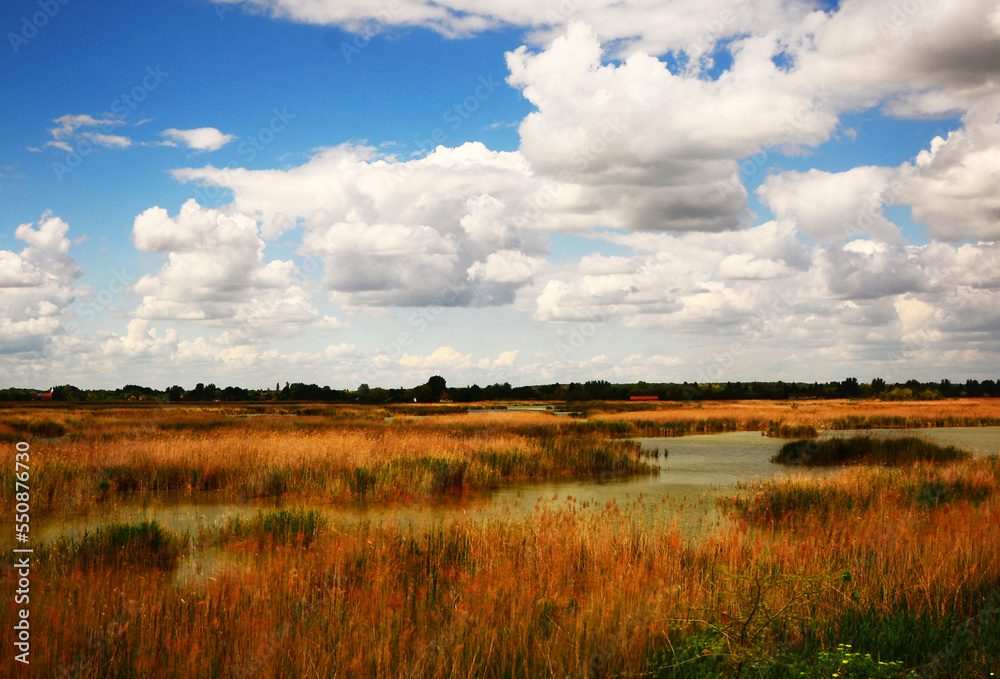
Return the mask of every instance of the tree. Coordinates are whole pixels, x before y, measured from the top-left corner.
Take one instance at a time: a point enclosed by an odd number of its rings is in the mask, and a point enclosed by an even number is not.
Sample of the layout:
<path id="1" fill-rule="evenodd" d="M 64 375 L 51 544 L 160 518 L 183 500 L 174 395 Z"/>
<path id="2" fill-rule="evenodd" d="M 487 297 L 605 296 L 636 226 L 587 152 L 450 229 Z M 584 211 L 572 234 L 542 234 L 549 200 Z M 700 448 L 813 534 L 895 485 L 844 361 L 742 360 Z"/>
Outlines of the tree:
<path id="1" fill-rule="evenodd" d="M 57 401 L 76 401 L 80 400 L 83 393 L 80 389 L 72 385 L 66 384 L 52 388 L 52 400 Z"/>
<path id="2" fill-rule="evenodd" d="M 438 375 L 435 375 L 428 379 L 426 385 L 429 390 L 429 396 L 431 400 L 435 400 L 440 399 L 442 394 L 446 391 L 446 379 Z"/>
<path id="3" fill-rule="evenodd" d="M 644 381 L 640 380 L 635 384 L 630 387 L 629 392 L 631 396 L 648 396 L 653 395 L 653 389 Z"/>
<path id="4" fill-rule="evenodd" d="M 221 392 L 222 399 L 226 401 L 244 401 L 249 399 L 249 393 L 247 389 L 236 386 L 228 386 Z"/>
<path id="5" fill-rule="evenodd" d="M 366 382 L 359 385 L 356 391 L 357 400 L 362 403 L 366 403 L 370 402 L 371 398 L 371 391 L 369 386 Z"/>
<path id="6" fill-rule="evenodd" d="M 510 398 L 512 397 L 512 388 L 508 381 L 502 384 L 497 383 L 488 386 L 483 389 L 483 395 L 486 400 L 498 400 Z"/>
<path id="7" fill-rule="evenodd" d="M 836 390 L 838 396 L 842 397 L 853 398 L 859 396 L 861 393 L 860 386 L 857 378 L 849 377 L 839 384 Z"/>

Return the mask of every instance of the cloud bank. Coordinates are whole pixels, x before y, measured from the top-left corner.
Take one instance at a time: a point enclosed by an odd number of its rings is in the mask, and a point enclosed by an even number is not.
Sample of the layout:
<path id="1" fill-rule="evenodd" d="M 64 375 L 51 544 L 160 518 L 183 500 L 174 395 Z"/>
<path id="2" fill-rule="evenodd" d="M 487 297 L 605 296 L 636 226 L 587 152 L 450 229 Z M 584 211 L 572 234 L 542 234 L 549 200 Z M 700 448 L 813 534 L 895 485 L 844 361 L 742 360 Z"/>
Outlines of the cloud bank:
<path id="1" fill-rule="evenodd" d="M 176 211 L 152 206 L 134 218 L 131 237 L 150 268 L 130 289 L 124 329 L 60 344 L 48 340 L 71 315 L 79 268 L 70 257 L 66 222 L 49 214 L 16 230 L 24 249 L 0 252 L 0 283 L 5 293 L 0 335 L 6 353 L 73 352 L 94 367 L 121 356 L 263 376 L 276 361 L 328 383 L 421 381 L 427 372 L 453 372 L 468 380 L 532 382 L 578 378 L 740 379 L 839 375 L 843 371 L 920 376 L 939 367 L 974 375 L 997 365 L 1000 330 L 1000 78 L 1000 6 L 993 0 L 892 4 L 844 0 L 834 12 L 809 2 L 560 3 L 395 0 L 380 10 L 361 2 L 252 0 L 239 4 L 284 19 L 360 30 L 374 20 L 386 27 L 422 27 L 465 40 L 497 28 L 524 28 L 526 44 L 506 54 L 507 81 L 533 108 L 519 124 L 519 148 L 499 152 L 480 142 L 438 147 L 420 157 L 399 158 L 362 143 L 334 140 L 299 163 L 276 168 L 193 166 L 172 171 L 182 185 L 223 188 L 232 201 L 209 207 L 191 198 Z M 918 154 L 894 165 L 859 163 L 841 170 L 809 168 L 809 154 L 828 142 L 851 138 L 843 117 L 853 113 L 912 119 L 956 118 L 958 128 L 930 139 Z M 399 338 L 414 328 L 399 320 L 423 310 L 508 311 L 526 337 L 462 345 L 462 329 L 442 321 L 405 348 Z M 116 120 L 71 114 L 54 120 L 51 145 L 65 144 L 85 133 L 106 146 L 125 143 L 91 129 Z M 163 135 L 194 150 L 215 151 L 235 138 L 214 128 L 164 131 Z M 569 235 L 594 246 L 572 257 L 555 257 L 553 240 Z M 303 350 L 281 342 L 316 337 L 322 345 Z M 789 159 L 800 159 L 804 169 L 787 170 Z M 770 215 L 755 215 L 753 200 Z"/>

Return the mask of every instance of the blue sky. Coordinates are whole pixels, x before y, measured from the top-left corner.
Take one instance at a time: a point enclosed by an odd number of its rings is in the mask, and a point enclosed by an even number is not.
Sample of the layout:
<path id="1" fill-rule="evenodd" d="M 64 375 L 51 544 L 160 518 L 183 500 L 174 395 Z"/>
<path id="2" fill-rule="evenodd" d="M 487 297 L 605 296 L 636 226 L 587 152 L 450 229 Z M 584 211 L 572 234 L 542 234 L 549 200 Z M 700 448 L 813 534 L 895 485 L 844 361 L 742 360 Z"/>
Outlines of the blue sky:
<path id="1" fill-rule="evenodd" d="M 919 3 L 747 0 L 561 3 L 401 0 L 344 2 L 293 0 L 110 2 L 39 0 L 0 7 L 0 107 L 0 386 L 228 383 L 259 387 L 288 379 L 344 387 L 415 385 L 437 372 L 454 384 L 569 382 L 589 379 L 666 381 L 996 378 L 1000 316 L 1000 199 L 995 184 L 1000 172 L 1000 4 L 986 0 Z"/>

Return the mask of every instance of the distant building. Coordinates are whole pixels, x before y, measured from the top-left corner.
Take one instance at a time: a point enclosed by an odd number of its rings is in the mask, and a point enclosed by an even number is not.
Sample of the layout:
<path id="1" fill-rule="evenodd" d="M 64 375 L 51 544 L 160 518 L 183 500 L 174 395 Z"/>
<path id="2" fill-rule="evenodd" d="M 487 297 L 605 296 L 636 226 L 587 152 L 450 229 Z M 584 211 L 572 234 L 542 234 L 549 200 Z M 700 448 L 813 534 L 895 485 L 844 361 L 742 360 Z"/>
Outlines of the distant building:
<path id="1" fill-rule="evenodd" d="M 37 392 L 33 395 L 36 400 L 52 400 L 53 396 L 53 391 L 49 390 L 48 392 Z"/>
<path id="2" fill-rule="evenodd" d="M 453 403 L 452 399 L 447 391 L 443 391 L 439 399 L 439 403 Z"/>

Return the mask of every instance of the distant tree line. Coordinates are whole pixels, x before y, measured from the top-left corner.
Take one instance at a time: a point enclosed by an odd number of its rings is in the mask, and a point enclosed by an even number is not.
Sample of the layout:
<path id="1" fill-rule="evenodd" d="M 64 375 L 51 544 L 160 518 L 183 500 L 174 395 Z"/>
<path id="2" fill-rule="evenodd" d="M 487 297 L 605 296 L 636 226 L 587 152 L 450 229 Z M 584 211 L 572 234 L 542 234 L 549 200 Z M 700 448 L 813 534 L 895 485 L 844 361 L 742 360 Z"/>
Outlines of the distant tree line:
<path id="1" fill-rule="evenodd" d="M 513 400 L 576 402 L 597 400 L 606 401 L 626 401 L 635 396 L 655 397 L 665 401 L 826 399 L 839 398 L 875 398 L 885 400 L 931 400 L 945 398 L 1000 397 L 1000 380 L 975 380 L 953 383 L 947 379 L 936 382 L 907 381 L 890 385 L 879 377 L 865 384 L 852 377 L 842 381 L 805 383 L 801 382 L 651 383 L 644 382 L 617 384 L 603 380 L 514 387 L 508 382 L 484 386 L 448 387 L 443 377 L 434 375 L 424 384 L 415 387 L 383 388 L 362 384 L 353 390 L 299 383 L 276 384 L 274 389 L 248 389 L 236 386 L 219 387 L 212 383 L 199 383 L 191 390 L 175 384 L 163 390 L 131 384 L 112 390 L 100 389 L 86 390 L 70 385 L 57 386 L 46 392 L 37 389 L 17 388 L 0 389 L 0 401 L 28 401 L 43 398 L 54 401 L 86 402 L 158 401 L 163 402 L 259 402 L 278 401 L 381 404 L 394 403 L 430 403 L 444 401 L 459 403 Z"/>

